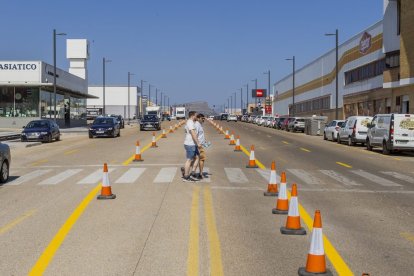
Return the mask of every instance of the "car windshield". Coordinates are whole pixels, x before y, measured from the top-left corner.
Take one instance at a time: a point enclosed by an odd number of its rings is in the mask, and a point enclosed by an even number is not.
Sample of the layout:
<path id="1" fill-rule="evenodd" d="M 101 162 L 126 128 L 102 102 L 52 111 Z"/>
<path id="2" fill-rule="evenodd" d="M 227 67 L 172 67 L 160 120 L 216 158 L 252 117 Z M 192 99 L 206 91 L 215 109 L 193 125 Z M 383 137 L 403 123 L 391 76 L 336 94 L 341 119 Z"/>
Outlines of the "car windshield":
<path id="1" fill-rule="evenodd" d="M 155 115 L 144 115 L 144 120 L 151 121 L 156 121 L 157 120 L 157 116 Z"/>
<path id="2" fill-rule="evenodd" d="M 97 118 L 93 123 L 94 125 L 98 124 L 103 125 L 112 125 L 113 123 L 113 119 L 111 118 Z"/>
<path id="3" fill-rule="evenodd" d="M 295 121 L 300 122 L 304 122 L 306 120 L 302 119 L 298 119 Z"/>
<path id="4" fill-rule="evenodd" d="M 49 127 L 49 122 L 45 121 L 33 121 L 29 123 L 26 127 L 26 129 L 35 128 L 45 128 Z"/>

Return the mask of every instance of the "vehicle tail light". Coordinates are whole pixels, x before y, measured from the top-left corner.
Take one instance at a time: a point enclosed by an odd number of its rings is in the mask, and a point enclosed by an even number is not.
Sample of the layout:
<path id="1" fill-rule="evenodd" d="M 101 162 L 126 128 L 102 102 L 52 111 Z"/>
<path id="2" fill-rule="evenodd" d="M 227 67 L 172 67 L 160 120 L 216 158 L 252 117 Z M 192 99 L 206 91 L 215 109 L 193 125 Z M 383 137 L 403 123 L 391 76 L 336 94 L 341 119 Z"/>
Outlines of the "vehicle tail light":
<path id="1" fill-rule="evenodd" d="M 391 118 L 390 129 L 390 141 L 392 144 L 392 142 L 394 138 L 394 117 L 392 114 Z"/>
<path id="2" fill-rule="evenodd" d="M 336 126 L 335 129 L 337 132 L 339 130 L 339 126 Z"/>

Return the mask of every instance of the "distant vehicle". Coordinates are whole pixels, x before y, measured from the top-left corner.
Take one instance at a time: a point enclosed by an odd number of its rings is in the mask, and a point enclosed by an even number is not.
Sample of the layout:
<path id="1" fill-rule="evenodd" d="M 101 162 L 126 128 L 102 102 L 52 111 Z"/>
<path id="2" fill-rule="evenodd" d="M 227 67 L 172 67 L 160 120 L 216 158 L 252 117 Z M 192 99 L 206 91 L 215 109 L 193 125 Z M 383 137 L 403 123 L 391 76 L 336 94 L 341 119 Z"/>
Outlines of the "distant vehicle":
<path id="1" fill-rule="evenodd" d="M 337 143 L 341 143 L 343 141 L 347 141 L 349 146 L 353 146 L 357 143 L 365 144 L 366 142 L 368 128 L 367 125 L 372 121 L 372 117 L 368 116 L 351 116 L 345 121 L 339 130 L 337 136 Z"/>
<path id="2" fill-rule="evenodd" d="M 285 120 L 289 120 L 288 119 L 287 117 L 280 117 L 277 123 L 276 128 L 281 130 L 284 124 Z"/>
<path id="3" fill-rule="evenodd" d="M 403 151 L 414 151 L 414 114 L 377 114 L 368 125 L 368 132 L 366 140 L 366 145 L 368 150 L 372 150 L 375 147 L 382 147 L 383 154 L 391 154 L 394 150 Z"/>
<path id="4" fill-rule="evenodd" d="M 168 114 L 162 114 L 162 118 L 163 122 L 165 120 L 171 121 L 171 116 Z"/>
<path id="5" fill-rule="evenodd" d="M 186 108 L 184 107 L 175 107 L 175 115 L 177 120 L 181 120 L 181 119 L 185 120 L 186 118 Z"/>
<path id="6" fill-rule="evenodd" d="M 161 128 L 161 120 L 155 115 L 144 115 L 143 119 L 140 122 L 140 130 L 142 131 L 148 129 L 153 129 L 160 130 Z"/>
<path id="7" fill-rule="evenodd" d="M 241 121 L 243 122 L 247 122 L 248 118 L 248 115 L 244 115 L 241 117 Z"/>
<path id="8" fill-rule="evenodd" d="M 226 120 L 227 120 L 229 115 L 228 113 L 221 113 L 220 116 L 220 120 L 223 120 L 221 121 Z"/>
<path id="9" fill-rule="evenodd" d="M 233 114 L 229 115 L 228 114 L 227 121 L 228 122 L 232 121 L 237 122 L 237 116 Z"/>
<path id="10" fill-rule="evenodd" d="M 11 155 L 9 146 L 0 142 L 0 166 L 1 164 L 0 171 L 0 183 L 6 183 L 9 177 L 9 174 L 11 162 Z"/>
<path id="11" fill-rule="evenodd" d="M 145 115 L 154 115 L 158 117 L 160 119 L 161 119 L 161 115 L 160 106 L 148 106 L 147 108 L 146 106 L 146 111 Z"/>
<path id="12" fill-rule="evenodd" d="M 59 127 L 54 121 L 43 119 L 45 120 L 38 120 L 30 121 L 24 128 L 21 134 L 21 142 L 29 141 L 33 141 L 50 142 L 54 139 L 59 142 L 61 133 L 60 132 Z"/>
<path id="13" fill-rule="evenodd" d="M 324 140 L 327 140 L 336 141 L 337 136 L 338 132 L 342 125 L 345 121 L 343 120 L 334 120 L 327 124 L 324 130 Z"/>
<path id="14" fill-rule="evenodd" d="M 304 118 L 294 117 L 296 118 L 291 118 L 289 121 L 288 127 L 288 131 L 297 132 L 297 131 L 304 132 L 305 130 L 305 120 Z"/>
<path id="15" fill-rule="evenodd" d="M 210 115 L 208 118 L 208 120 L 214 120 L 215 116 L 214 115 Z"/>
<path id="16" fill-rule="evenodd" d="M 267 120 L 271 117 L 267 116 L 262 116 L 258 122 L 257 124 L 261 126 L 266 126 L 266 124 Z"/>
<path id="17" fill-rule="evenodd" d="M 99 117 L 94 120 L 94 121 L 92 125 L 90 126 L 89 131 L 89 138 L 100 137 L 111 137 L 115 138 L 120 136 L 120 125 L 117 121 L 116 118 L 110 117 Z"/>
<path id="18" fill-rule="evenodd" d="M 107 116 L 115 118 L 120 125 L 121 129 L 122 128 L 126 127 L 124 125 L 124 120 L 122 116 L 121 115 L 109 114 L 111 115 L 107 115 Z"/>
<path id="19" fill-rule="evenodd" d="M 176 120 L 177 119 L 175 115 L 171 115 L 170 118 L 172 120 Z"/>

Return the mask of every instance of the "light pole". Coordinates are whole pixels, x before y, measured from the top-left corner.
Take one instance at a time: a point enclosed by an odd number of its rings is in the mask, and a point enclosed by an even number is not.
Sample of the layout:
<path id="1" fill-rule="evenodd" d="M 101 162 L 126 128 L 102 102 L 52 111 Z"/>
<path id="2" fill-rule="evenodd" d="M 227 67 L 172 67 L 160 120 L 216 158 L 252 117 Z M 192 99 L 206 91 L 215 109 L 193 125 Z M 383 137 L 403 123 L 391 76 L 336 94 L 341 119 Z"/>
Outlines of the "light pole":
<path id="1" fill-rule="evenodd" d="M 230 114 L 231 113 L 230 110 L 230 98 L 228 98 L 227 103 L 227 113 Z"/>
<path id="2" fill-rule="evenodd" d="M 292 71 L 292 115 L 294 118 L 295 114 L 295 56 L 294 56 L 291 58 L 285 59 L 288 61 L 292 61 L 293 68 Z"/>
<path id="3" fill-rule="evenodd" d="M 102 62 L 103 68 L 103 108 L 102 112 L 103 114 L 101 115 L 105 115 L 106 114 L 105 103 L 105 99 L 106 93 L 105 95 L 106 81 L 105 83 L 106 79 L 106 63 L 108 63 L 112 61 L 110 60 L 106 60 L 105 56 L 104 58 L 103 56 L 103 64 Z"/>
<path id="4" fill-rule="evenodd" d="M 243 88 L 240 88 L 240 105 L 241 103 L 240 107 L 241 111 L 241 115 L 243 115 L 242 109 L 243 107 L 243 102 L 242 98 L 243 100 L 242 93 Z"/>
<path id="5" fill-rule="evenodd" d="M 335 32 L 336 33 L 328 33 L 324 35 L 327 36 L 335 36 L 336 44 L 336 64 L 335 69 L 336 67 L 336 71 L 335 96 L 335 103 L 336 101 L 335 110 L 335 119 L 339 119 L 339 115 L 338 98 L 338 76 L 339 72 L 338 63 L 338 48 L 339 32 L 337 28 Z"/>
<path id="6" fill-rule="evenodd" d="M 234 114 L 235 114 L 237 109 L 236 106 L 236 95 L 237 97 L 236 92 L 234 92 Z"/>
<path id="7" fill-rule="evenodd" d="M 143 111 L 143 100 L 144 90 L 143 83 L 147 82 L 145 80 L 141 80 L 141 98 L 140 113 L 140 117 L 142 117 L 143 113 L 142 115 Z M 147 106 L 148 104 L 148 99 L 147 101 Z"/>
<path id="8" fill-rule="evenodd" d="M 255 82 L 255 88 L 257 91 L 257 78 L 251 81 L 254 82 Z M 257 97 L 255 97 L 255 109 L 257 106 Z"/>
<path id="9" fill-rule="evenodd" d="M 164 110 L 163 109 L 163 92 L 161 92 L 160 95 L 160 102 L 161 112 L 162 114 Z"/>
<path id="10" fill-rule="evenodd" d="M 158 104 L 158 88 L 156 88 L 156 95 L 155 106 L 159 105 Z"/>
<path id="11" fill-rule="evenodd" d="M 270 76 L 270 70 L 266 71 L 268 72 L 264 72 L 265 75 L 268 75 L 268 94 L 270 97 L 270 88 L 271 84 L 269 83 L 271 83 Z"/>
<path id="12" fill-rule="evenodd" d="M 53 74 L 53 84 L 54 102 L 54 120 L 56 123 L 56 65 L 56 36 L 59 35 L 64 36 L 67 34 L 65 33 L 56 33 L 56 29 L 53 29 L 53 61 L 54 65 Z"/>
<path id="13" fill-rule="evenodd" d="M 128 124 L 130 124 L 130 77 L 135 74 L 132 74 L 134 73 L 128 72 L 128 114 L 127 112 L 128 116 Z"/>
<path id="14" fill-rule="evenodd" d="M 151 87 L 155 87 L 153 85 L 149 84 L 149 91 L 148 100 L 149 106 L 152 106 L 151 97 Z"/>
<path id="15" fill-rule="evenodd" d="M 166 101 L 167 95 L 164 95 L 164 105 L 166 105 Z M 168 110 L 168 112 L 169 112 L 169 111 Z M 171 115 L 171 114 L 170 113 L 170 115 Z"/>
<path id="16" fill-rule="evenodd" d="M 249 87 L 248 83 L 244 86 L 246 86 L 246 111 L 247 115 L 249 113 L 248 109 L 249 105 L 248 95 L 249 91 Z"/>

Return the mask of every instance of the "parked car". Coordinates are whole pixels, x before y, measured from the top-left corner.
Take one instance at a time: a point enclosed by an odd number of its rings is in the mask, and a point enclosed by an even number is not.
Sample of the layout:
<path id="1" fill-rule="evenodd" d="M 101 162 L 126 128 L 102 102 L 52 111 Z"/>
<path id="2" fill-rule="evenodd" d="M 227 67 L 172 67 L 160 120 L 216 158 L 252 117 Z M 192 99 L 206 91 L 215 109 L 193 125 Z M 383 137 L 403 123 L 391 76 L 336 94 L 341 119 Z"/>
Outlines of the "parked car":
<path id="1" fill-rule="evenodd" d="M 366 145 L 368 150 L 372 150 L 375 147 L 382 147 L 383 154 L 389 154 L 395 150 L 402 151 L 414 151 L 414 114 L 377 114 L 368 125 L 368 132 L 366 140 Z"/>
<path id="2" fill-rule="evenodd" d="M 283 126 L 285 121 L 286 120 L 289 118 L 285 117 L 280 117 L 277 124 L 276 128 L 278 129 L 282 129 Z"/>
<path id="3" fill-rule="evenodd" d="M 237 122 L 237 120 L 238 120 L 236 115 L 232 114 L 230 114 L 229 116 L 228 114 L 227 121 L 228 122 L 232 121 Z"/>
<path id="4" fill-rule="evenodd" d="M 4 183 L 8 181 L 11 161 L 11 155 L 9 146 L 0 142 L 0 166 L 1 164 L 0 171 L 0 183 Z"/>
<path id="5" fill-rule="evenodd" d="M 140 122 L 140 130 L 142 131 L 148 129 L 152 129 L 161 130 L 161 122 L 158 116 L 156 115 L 144 115 L 143 119 Z"/>
<path id="6" fill-rule="evenodd" d="M 368 128 L 367 125 L 371 122 L 373 117 L 367 116 L 351 116 L 345 121 L 339 130 L 337 136 L 337 143 L 340 143 L 346 140 L 349 146 L 353 146 L 357 143 L 365 144 L 366 142 Z"/>
<path id="7" fill-rule="evenodd" d="M 174 115 L 172 115 L 170 116 L 171 120 L 176 120 L 176 116 Z"/>
<path id="8" fill-rule="evenodd" d="M 240 121 L 247 122 L 248 118 L 248 115 L 243 115 L 241 119 L 242 120 Z"/>
<path id="9" fill-rule="evenodd" d="M 266 124 L 266 122 L 269 117 L 270 116 L 261 116 L 261 117 L 257 124 L 260 126 L 265 126 Z"/>
<path id="10" fill-rule="evenodd" d="M 336 141 L 337 135 L 338 135 L 338 131 L 342 125 L 345 121 L 343 120 L 334 120 L 327 124 L 324 130 L 324 135 L 323 133 L 324 140 L 327 140 Z"/>
<path id="11" fill-rule="evenodd" d="M 248 120 L 249 123 L 254 123 L 254 120 L 255 122 L 256 116 L 255 115 L 251 115 Z"/>
<path id="12" fill-rule="evenodd" d="M 126 127 L 124 125 L 124 120 L 122 116 L 120 115 L 111 114 L 106 116 L 115 118 L 120 125 L 121 129 L 122 128 Z"/>
<path id="13" fill-rule="evenodd" d="M 44 119 L 42 120 L 34 120 L 29 122 L 24 128 L 21 134 L 21 142 L 29 141 L 33 141 L 50 142 L 53 140 L 59 141 L 61 134 L 58 125 L 53 121 Z"/>
<path id="14" fill-rule="evenodd" d="M 263 122 L 263 126 L 268 127 L 272 126 L 271 125 L 271 123 L 274 118 L 274 117 L 271 116 L 264 119 L 266 120 Z"/>
<path id="15" fill-rule="evenodd" d="M 281 126 L 281 130 L 283 130 L 288 131 L 288 127 L 289 121 L 291 118 L 289 117 L 287 118 L 283 121 L 283 122 Z"/>
<path id="16" fill-rule="evenodd" d="M 97 117 L 92 124 L 89 129 L 89 138 L 100 137 L 111 137 L 115 138 L 120 136 L 120 125 L 117 120 L 116 118 L 112 117 Z"/>
<path id="17" fill-rule="evenodd" d="M 304 132 L 305 130 L 305 120 L 304 118 L 294 117 L 295 118 L 290 118 L 288 124 L 288 131 L 296 132 L 301 131 L 299 132 Z"/>
<path id="18" fill-rule="evenodd" d="M 272 123 L 272 128 L 277 129 L 278 124 L 280 120 L 280 119 L 278 116 L 276 119 L 275 117 Z"/>

